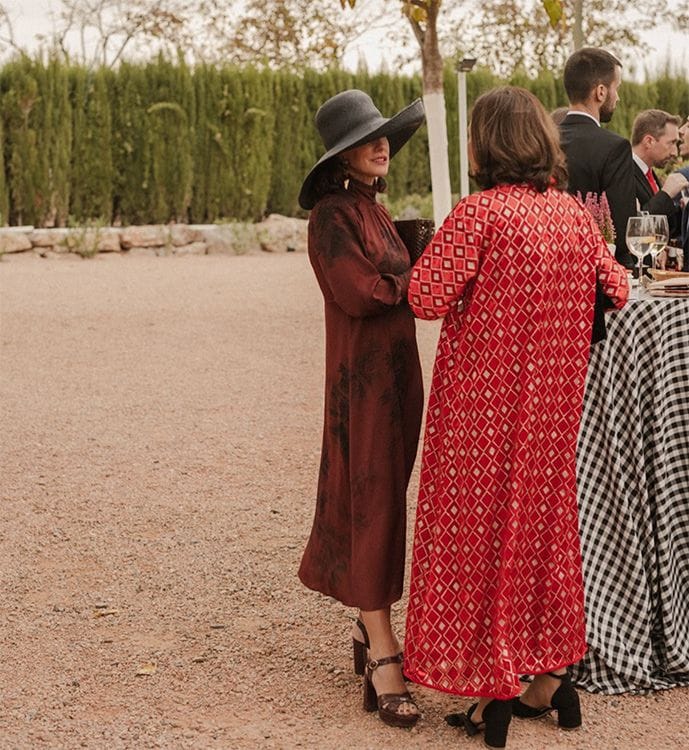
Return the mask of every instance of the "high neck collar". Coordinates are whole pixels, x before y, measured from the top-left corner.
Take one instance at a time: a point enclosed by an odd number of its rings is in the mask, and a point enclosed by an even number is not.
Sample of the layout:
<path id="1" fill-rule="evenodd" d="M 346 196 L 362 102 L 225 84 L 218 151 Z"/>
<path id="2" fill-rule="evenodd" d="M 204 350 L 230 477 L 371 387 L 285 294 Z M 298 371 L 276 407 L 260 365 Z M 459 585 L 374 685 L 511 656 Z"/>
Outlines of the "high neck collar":
<path id="1" fill-rule="evenodd" d="M 347 188 L 350 193 L 360 196 L 376 203 L 376 198 L 377 192 L 375 184 L 369 185 L 350 177 Z"/>

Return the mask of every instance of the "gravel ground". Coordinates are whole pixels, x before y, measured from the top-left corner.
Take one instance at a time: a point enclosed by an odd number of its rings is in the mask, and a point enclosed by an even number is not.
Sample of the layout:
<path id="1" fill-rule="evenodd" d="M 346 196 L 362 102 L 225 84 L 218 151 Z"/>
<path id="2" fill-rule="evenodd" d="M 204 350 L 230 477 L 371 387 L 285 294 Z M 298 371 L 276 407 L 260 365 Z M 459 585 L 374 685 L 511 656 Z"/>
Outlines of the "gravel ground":
<path id="1" fill-rule="evenodd" d="M 423 719 L 412 731 L 389 728 L 360 709 L 360 682 L 352 673 L 348 639 L 350 610 L 304 589 L 294 575 L 311 520 L 320 444 L 323 346 L 321 297 L 304 254 L 256 255 L 237 257 L 132 258 L 103 255 L 91 260 L 6 257 L 0 265 L 0 430 L 0 748 L 216 748 L 246 750 L 257 748 L 413 748 L 481 747 L 442 722 L 444 713 L 466 707 L 470 702 L 417 688 Z M 649 696 L 583 695 L 585 728 L 565 734 L 551 721 L 512 723 L 508 747 L 530 749 L 670 750 L 688 747 L 689 690 L 679 689 Z M 438 330 L 437 324 L 419 323 L 418 332 L 427 384 Z M 394 613 L 401 633 L 404 610 L 399 604 Z M 414 505 L 416 473 L 409 496 Z"/>

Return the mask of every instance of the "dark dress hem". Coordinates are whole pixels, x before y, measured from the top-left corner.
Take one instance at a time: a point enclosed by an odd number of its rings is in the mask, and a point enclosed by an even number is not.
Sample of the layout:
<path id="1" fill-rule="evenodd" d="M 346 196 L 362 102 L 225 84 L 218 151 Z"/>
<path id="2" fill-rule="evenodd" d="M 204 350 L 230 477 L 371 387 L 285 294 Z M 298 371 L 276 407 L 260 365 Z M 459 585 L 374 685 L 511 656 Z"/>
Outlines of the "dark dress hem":
<path id="1" fill-rule="evenodd" d="M 329 597 L 345 606 L 355 608 L 364 611 L 374 611 L 386 608 L 401 600 L 402 596 L 402 592 L 389 598 L 384 600 L 382 604 L 375 604 L 363 603 L 360 601 L 356 601 L 347 597 L 342 598 L 328 590 L 326 586 L 320 587 L 316 584 L 312 584 L 305 580 L 299 572 L 298 576 L 303 585 L 311 590 Z"/>

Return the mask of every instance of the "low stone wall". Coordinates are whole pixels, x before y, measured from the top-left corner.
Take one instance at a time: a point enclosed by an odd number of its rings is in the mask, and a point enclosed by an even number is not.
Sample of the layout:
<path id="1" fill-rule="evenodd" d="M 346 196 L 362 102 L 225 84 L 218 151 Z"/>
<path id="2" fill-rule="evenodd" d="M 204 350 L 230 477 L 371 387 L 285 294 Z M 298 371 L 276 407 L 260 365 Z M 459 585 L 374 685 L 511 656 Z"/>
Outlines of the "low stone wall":
<path id="1" fill-rule="evenodd" d="M 144 255 L 159 256 L 192 254 L 197 255 L 225 254 L 238 255 L 254 252 L 306 252 L 307 221 L 273 214 L 257 224 L 232 223 L 213 225 L 190 225 L 182 224 L 117 227 L 95 227 L 36 229 L 32 227 L 0 227 L 0 254 L 13 253 L 33 253 L 45 258 L 64 257 L 67 253 L 90 257 L 100 253 L 125 253 L 129 255 Z"/>

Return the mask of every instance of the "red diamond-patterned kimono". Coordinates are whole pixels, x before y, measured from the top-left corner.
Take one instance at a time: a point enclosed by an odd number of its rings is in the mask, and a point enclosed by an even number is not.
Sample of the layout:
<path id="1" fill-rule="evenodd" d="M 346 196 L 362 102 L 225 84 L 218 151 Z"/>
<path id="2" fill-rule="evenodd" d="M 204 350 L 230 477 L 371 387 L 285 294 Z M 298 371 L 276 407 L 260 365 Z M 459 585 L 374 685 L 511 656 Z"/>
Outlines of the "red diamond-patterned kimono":
<path id="1" fill-rule="evenodd" d="M 579 660 L 586 650 L 582 579 L 576 503 L 575 453 L 589 349 L 596 275 L 618 308 L 628 299 L 627 273 L 611 255 L 591 217 L 572 196 L 550 187 L 544 194 L 524 185 L 500 186 L 465 198 L 452 211 L 414 268 L 408 294 L 413 310 L 421 318 L 443 318 L 429 398 L 416 522 L 404 653 L 406 674 L 417 683 L 455 694 L 507 699 L 520 693 L 518 675 L 547 672 Z"/>

